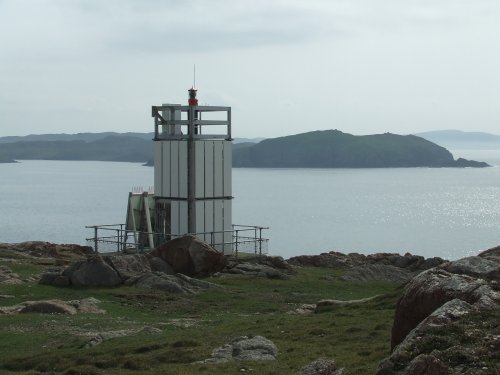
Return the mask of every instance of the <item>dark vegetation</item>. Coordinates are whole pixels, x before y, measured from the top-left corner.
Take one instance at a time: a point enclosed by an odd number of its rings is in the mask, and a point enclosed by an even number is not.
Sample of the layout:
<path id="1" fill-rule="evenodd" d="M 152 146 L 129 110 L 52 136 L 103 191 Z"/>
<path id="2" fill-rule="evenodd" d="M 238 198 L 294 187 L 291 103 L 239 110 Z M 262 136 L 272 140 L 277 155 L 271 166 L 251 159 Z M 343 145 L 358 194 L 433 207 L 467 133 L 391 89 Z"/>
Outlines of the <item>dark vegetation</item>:
<path id="1" fill-rule="evenodd" d="M 83 160 L 116 161 L 143 162 L 151 158 L 153 146 L 151 140 L 147 140 L 136 137 L 128 136 L 113 136 L 115 135 L 87 142 L 83 140 L 61 141 L 25 141 L 10 143 L 4 143 L 0 144 L 0 158 L 9 158 L 19 160 Z"/>
<path id="2" fill-rule="evenodd" d="M 336 130 L 325 130 L 312 132 L 265 140 L 255 145 L 234 151 L 233 165 L 237 167 L 255 167 L 354 168 L 405 167 L 484 167 L 489 165 L 463 159 L 456 161 L 448 150 L 422 138 L 413 135 L 403 136 L 389 133 L 363 136 L 356 136 Z"/>

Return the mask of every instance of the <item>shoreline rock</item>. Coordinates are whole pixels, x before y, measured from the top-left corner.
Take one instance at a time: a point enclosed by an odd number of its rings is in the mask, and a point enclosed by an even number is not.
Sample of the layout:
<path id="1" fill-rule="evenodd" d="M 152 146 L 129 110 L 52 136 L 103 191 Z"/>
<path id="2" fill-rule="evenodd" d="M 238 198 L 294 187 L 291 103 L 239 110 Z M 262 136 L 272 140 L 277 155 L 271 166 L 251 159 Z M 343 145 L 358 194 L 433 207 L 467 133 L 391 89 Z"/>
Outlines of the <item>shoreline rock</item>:
<path id="1" fill-rule="evenodd" d="M 473 374 L 495 374 L 500 372 L 499 356 L 500 348 L 500 246 L 480 253 L 479 256 L 469 257 L 442 264 L 419 274 L 408 283 L 397 303 L 391 338 L 392 354 L 380 363 L 376 375 L 406 375 L 462 373 Z"/>
<path id="2" fill-rule="evenodd" d="M 334 251 L 326 253 L 322 253 L 318 255 L 306 255 L 296 256 L 288 259 L 288 263 L 292 265 L 299 266 L 327 267 L 334 268 L 350 268 L 358 266 L 373 265 L 386 265 L 408 270 L 411 272 L 421 272 L 439 265 L 446 261 L 440 257 L 426 258 L 408 253 L 401 255 L 397 253 L 378 253 L 367 255 L 356 253 L 350 253 L 346 254 Z"/>

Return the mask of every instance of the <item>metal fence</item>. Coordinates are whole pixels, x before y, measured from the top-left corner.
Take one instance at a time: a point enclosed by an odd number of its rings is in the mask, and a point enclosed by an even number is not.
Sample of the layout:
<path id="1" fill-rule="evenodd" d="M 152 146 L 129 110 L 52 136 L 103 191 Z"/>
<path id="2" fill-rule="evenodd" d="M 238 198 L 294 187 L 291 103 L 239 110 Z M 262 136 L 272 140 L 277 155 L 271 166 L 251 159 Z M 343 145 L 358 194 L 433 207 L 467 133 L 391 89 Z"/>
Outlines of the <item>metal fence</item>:
<path id="1" fill-rule="evenodd" d="M 148 239 L 152 234 L 155 244 L 160 244 L 184 235 L 166 235 L 162 233 L 134 231 L 125 229 L 125 224 L 107 224 L 105 225 L 99 225 L 85 226 L 93 231 L 93 236 L 86 239 L 87 243 L 93 248 L 95 252 L 138 252 L 150 250 Z M 258 255 L 267 254 L 269 238 L 263 238 L 263 231 L 269 229 L 268 227 L 253 226 L 247 225 L 232 225 L 233 229 L 229 231 L 220 231 L 197 233 L 186 233 L 185 235 L 192 235 L 204 239 L 211 246 L 217 249 L 226 248 L 230 246 L 234 255 L 243 253 L 248 254 L 248 253 Z M 223 239 L 228 238 L 223 234 L 231 232 L 231 241 L 215 241 L 221 237 Z"/>

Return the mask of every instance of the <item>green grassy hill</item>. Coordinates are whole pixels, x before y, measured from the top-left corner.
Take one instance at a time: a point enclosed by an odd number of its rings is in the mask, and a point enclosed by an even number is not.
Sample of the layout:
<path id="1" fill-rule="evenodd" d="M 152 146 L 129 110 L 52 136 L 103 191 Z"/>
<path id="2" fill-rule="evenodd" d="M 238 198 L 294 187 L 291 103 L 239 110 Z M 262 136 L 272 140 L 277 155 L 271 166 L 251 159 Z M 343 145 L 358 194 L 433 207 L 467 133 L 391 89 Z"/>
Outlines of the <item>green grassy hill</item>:
<path id="1" fill-rule="evenodd" d="M 252 146 L 234 150 L 233 167 L 277 167 L 332 168 L 367 168 L 390 167 L 443 167 L 466 166 L 488 166 L 484 164 L 478 165 L 472 162 L 465 165 L 457 164 L 450 152 L 444 148 L 422 138 L 413 135 L 403 136 L 389 133 L 363 136 L 356 136 L 336 130 L 328 130 L 324 131 L 317 131 L 265 140 Z"/>
<path id="2" fill-rule="evenodd" d="M 379 361 L 390 354 L 390 334 L 396 301 L 400 292 L 399 284 L 384 282 L 347 282 L 339 279 L 343 269 L 299 267 L 289 281 L 250 277 L 212 277 L 205 280 L 222 286 L 194 294 L 172 294 L 162 291 L 149 291 L 131 287 L 103 288 L 90 288 L 56 287 L 38 284 L 33 280 L 53 265 L 34 264 L 32 259 L 0 259 L 0 267 L 9 267 L 24 281 L 19 284 L 0 285 L 0 306 L 9 306 L 29 300 L 60 299 L 66 301 L 93 297 L 99 301 L 99 308 L 106 310 L 103 314 L 79 313 L 74 315 L 29 313 L 0 316 L 0 374 L 145 374 L 234 374 L 242 372 L 242 368 L 255 374 L 292 374 L 318 357 L 334 358 L 340 366 L 348 368 L 351 374 L 368 375 L 374 373 Z M 236 337 L 243 336 L 262 335 L 274 342 L 280 351 L 276 361 L 248 362 L 231 362 L 216 364 L 192 364 L 210 357 L 211 352 Z M 315 303 L 326 298 L 349 300 L 379 296 L 365 303 L 337 306 L 307 315 L 287 313 L 305 304 Z M 100 332 L 112 332 L 129 331 L 128 335 L 110 339 L 93 348 L 87 348 L 86 343 Z M 160 330 L 160 334 L 151 335 L 141 331 L 146 326 Z"/>

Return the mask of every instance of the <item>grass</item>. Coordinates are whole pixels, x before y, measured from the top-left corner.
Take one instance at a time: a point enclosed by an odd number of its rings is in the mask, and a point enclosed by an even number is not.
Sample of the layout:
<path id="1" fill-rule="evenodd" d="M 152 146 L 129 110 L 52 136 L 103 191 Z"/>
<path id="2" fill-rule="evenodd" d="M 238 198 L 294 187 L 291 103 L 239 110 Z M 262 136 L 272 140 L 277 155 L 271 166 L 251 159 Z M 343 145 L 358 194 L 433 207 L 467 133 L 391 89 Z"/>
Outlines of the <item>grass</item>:
<path id="1" fill-rule="evenodd" d="M 0 299 L 0 305 L 9 305 L 28 300 L 55 298 L 66 300 L 94 297 L 101 301 L 99 307 L 106 310 L 106 314 L 79 314 L 71 316 L 34 314 L 0 315 L 0 373 L 13 374 L 47 373 L 62 374 L 130 374 L 135 373 L 166 374 L 232 374 L 243 369 L 260 374 L 290 374 L 319 357 L 333 358 L 353 374 L 370 374 L 374 372 L 379 361 L 389 354 L 390 334 L 395 304 L 399 291 L 395 283 L 356 283 L 340 281 L 338 277 L 342 271 L 323 268 L 297 268 L 297 274 L 288 280 L 274 280 L 243 277 L 211 278 L 207 280 L 222 285 L 223 289 L 211 289 L 196 295 L 181 296 L 124 287 L 110 289 L 98 288 L 61 288 L 32 284 L 0 286 L 0 294 L 15 295 L 13 299 Z M 212 350 L 241 335 L 262 335 L 273 341 L 279 349 L 278 360 L 268 362 L 233 362 L 222 364 L 191 364 L 209 357 Z M 305 303 L 313 303 L 326 298 L 346 300 L 365 298 L 376 295 L 380 296 L 364 304 L 339 306 L 308 315 L 294 315 L 286 313 Z M 90 338 L 84 334 L 124 329 L 139 330 L 145 326 L 162 328 L 162 335 L 135 334 L 106 341 L 93 348 L 84 348 Z M 24 276 L 41 272 L 42 266 L 7 265 Z M 188 319 L 193 325 L 179 326 L 174 324 L 176 319 Z"/>

